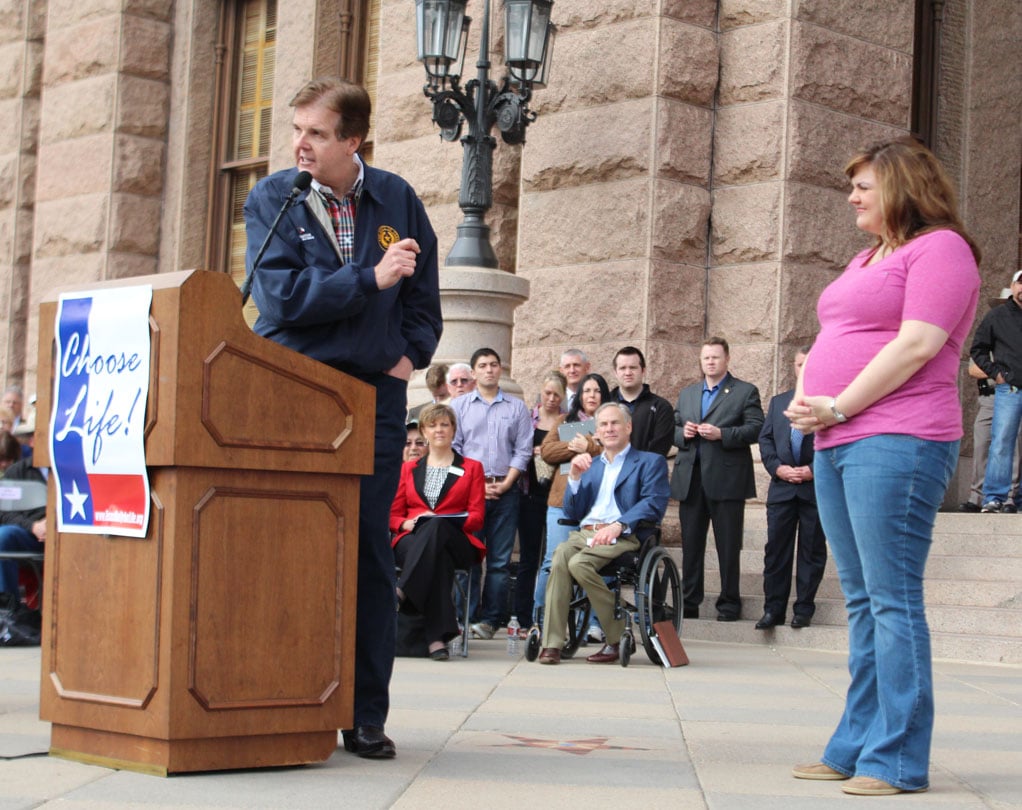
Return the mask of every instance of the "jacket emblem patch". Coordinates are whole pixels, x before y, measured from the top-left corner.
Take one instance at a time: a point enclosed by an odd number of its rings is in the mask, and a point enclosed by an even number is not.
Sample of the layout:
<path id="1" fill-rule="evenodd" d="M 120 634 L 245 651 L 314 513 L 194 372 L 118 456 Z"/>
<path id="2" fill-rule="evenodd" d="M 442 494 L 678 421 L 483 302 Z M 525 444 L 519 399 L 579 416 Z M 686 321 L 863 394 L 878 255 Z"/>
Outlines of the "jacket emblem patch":
<path id="1" fill-rule="evenodd" d="M 381 248 L 385 251 L 393 244 L 400 241 L 400 236 L 394 228 L 386 225 L 383 225 L 378 228 L 378 242 Z"/>

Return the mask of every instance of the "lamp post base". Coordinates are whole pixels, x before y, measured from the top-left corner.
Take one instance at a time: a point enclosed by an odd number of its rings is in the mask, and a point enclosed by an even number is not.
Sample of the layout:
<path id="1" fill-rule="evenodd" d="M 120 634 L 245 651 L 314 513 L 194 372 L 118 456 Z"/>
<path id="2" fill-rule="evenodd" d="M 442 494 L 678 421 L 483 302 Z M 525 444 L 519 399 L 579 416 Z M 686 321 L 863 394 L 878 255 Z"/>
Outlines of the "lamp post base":
<path id="1" fill-rule="evenodd" d="M 434 363 L 468 362 L 473 352 L 480 347 L 491 347 L 500 355 L 505 371 L 510 366 L 514 310 L 528 298 L 529 286 L 528 280 L 497 269 L 479 266 L 467 267 L 451 267 L 449 262 L 440 272 L 440 289 L 444 326 L 443 335 L 434 356 Z M 430 394 L 424 383 L 424 376 L 420 371 L 413 378 L 408 391 L 408 401 L 410 406 L 430 401 Z M 509 376 L 502 376 L 500 383 L 502 389 L 509 394 L 523 398 L 522 387 Z"/>

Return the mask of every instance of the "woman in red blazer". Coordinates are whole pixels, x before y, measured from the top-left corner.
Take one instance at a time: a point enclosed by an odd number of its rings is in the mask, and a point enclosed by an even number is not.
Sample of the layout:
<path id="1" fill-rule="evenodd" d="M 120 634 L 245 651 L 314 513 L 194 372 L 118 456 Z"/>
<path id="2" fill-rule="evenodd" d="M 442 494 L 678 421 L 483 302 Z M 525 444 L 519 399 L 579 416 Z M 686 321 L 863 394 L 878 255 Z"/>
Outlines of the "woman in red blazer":
<path id="1" fill-rule="evenodd" d="M 423 409 L 419 416 L 419 427 L 429 443 L 428 454 L 403 464 L 398 490 L 391 509 L 390 526 L 396 563 L 401 569 L 397 585 L 397 595 L 402 608 L 409 605 L 423 614 L 430 658 L 447 661 L 449 655 L 446 643 L 460 633 L 452 596 L 454 570 L 468 568 L 485 557 L 485 545 L 472 534 L 483 527 L 485 510 L 485 485 L 482 465 L 455 452 L 451 445 L 456 431 L 456 416 L 447 404 L 433 404 Z M 467 517 L 455 518 L 441 516 L 467 512 Z"/>

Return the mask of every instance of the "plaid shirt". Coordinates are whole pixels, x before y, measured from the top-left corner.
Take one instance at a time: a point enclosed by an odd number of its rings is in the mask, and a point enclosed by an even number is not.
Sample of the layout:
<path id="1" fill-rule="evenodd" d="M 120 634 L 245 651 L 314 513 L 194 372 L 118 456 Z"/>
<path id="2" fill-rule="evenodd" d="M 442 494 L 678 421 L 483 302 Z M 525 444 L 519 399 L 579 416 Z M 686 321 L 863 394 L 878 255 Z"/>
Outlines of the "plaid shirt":
<path id="1" fill-rule="evenodd" d="M 321 193 L 325 201 L 331 220 L 342 258 L 344 264 L 350 263 L 353 254 L 355 227 L 355 211 L 362 184 L 358 182 L 352 190 L 339 200 L 333 193 L 325 189 L 321 189 Z"/>
<path id="2" fill-rule="evenodd" d="M 360 170 L 358 179 L 347 194 L 343 198 L 339 199 L 333 194 L 331 188 L 315 183 L 315 187 L 325 202 L 333 227 L 342 259 L 343 264 L 351 263 L 354 247 L 355 223 L 355 213 L 362 190 L 363 182 L 363 174 Z"/>

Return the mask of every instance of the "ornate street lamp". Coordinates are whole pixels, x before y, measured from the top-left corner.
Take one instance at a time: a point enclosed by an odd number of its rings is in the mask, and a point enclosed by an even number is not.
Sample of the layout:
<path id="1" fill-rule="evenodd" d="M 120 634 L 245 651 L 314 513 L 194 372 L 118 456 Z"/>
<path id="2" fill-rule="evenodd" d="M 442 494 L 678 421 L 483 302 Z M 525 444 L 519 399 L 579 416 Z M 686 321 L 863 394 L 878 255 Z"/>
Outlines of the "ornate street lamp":
<path id="1" fill-rule="evenodd" d="M 433 102 L 433 120 L 440 128 L 441 137 L 447 141 L 461 140 L 464 152 L 459 206 L 465 216 L 445 265 L 498 268 L 497 258 L 489 239 L 489 229 L 484 216 L 492 205 L 493 152 L 497 142 L 490 133 L 495 125 L 506 144 L 525 143 L 525 130 L 537 115 L 527 107 L 533 90 L 546 85 L 554 33 L 550 15 L 554 0 L 505 0 L 505 63 L 508 71 L 499 85 L 490 79 L 489 43 L 490 1 L 485 0 L 476 78 L 460 85 L 471 18 L 465 15 L 467 0 L 416 0 L 418 59 L 423 63 L 428 78 L 423 92 Z M 467 125 L 469 134 L 462 136 L 463 125 Z"/>

